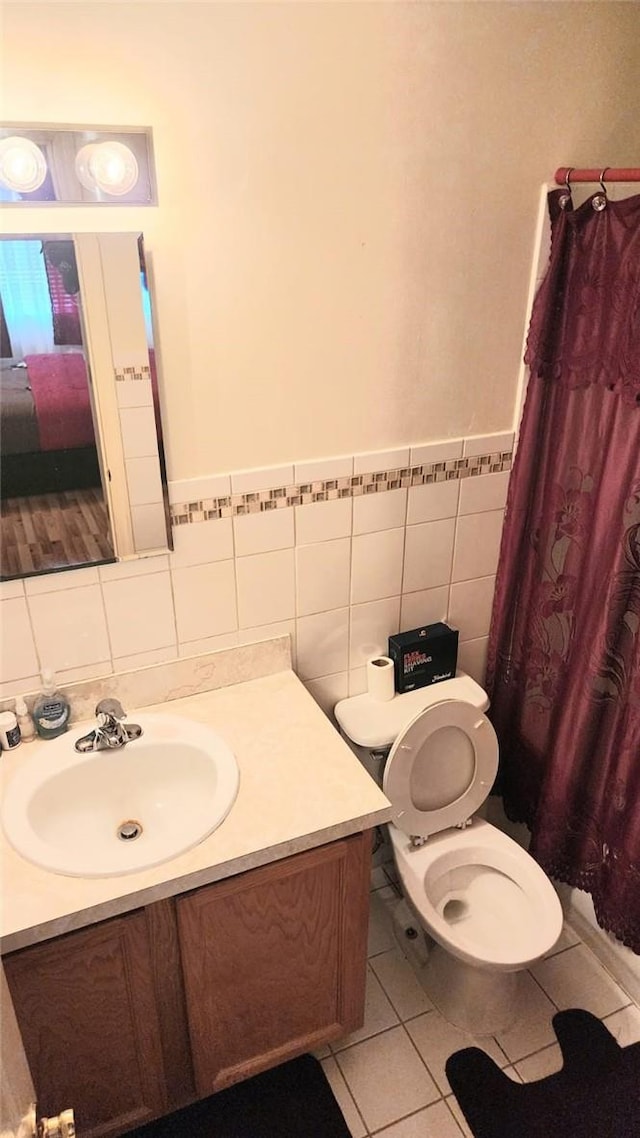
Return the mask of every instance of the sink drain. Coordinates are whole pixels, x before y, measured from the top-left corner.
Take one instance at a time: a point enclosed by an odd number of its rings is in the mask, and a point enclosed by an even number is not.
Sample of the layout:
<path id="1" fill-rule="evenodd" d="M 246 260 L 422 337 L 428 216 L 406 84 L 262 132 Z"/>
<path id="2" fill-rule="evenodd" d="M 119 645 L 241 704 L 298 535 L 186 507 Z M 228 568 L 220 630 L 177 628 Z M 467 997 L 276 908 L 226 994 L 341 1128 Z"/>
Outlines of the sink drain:
<path id="1" fill-rule="evenodd" d="M 142 834 L 143 830 L 142 824 L 134 820 L 127 820 L 118 826 L 116 832 L 119 839 L 123 841 L 131 841 L 136 839 Z"/>

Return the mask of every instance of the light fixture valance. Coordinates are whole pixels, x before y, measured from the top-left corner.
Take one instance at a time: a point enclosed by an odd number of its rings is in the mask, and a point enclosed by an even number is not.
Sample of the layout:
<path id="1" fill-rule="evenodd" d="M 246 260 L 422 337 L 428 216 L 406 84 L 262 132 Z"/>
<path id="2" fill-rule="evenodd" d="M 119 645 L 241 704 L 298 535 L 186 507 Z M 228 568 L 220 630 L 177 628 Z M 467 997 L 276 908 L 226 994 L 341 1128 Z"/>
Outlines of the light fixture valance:
<path id="1" fill-rule="evenodd" d="M 44 126 L 9 124 L 0 127 L 0 205 L 7 206 L 31 204 L 121 204 L 150 205 L 157 204 L 153 159 L 151 130 L 146 128 L 109 128 Z"/>

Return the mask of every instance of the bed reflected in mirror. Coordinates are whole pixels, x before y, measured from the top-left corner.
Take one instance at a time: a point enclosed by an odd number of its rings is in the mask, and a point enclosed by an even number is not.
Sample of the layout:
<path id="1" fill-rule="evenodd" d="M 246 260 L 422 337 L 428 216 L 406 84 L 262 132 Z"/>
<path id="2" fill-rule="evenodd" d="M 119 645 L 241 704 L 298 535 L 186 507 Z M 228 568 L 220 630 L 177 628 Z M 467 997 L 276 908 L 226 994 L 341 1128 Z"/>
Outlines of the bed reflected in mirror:
<path id="1" fill-rule="evenodd" d="M 84 344 L 82 304 L 73 239 L 23 237 L 0 240 L 0 408 L 0 468 L 1 528 L 0 577 L 8 579 L 114 560 L 115 555 L 97 431 L 88 360 Z"/>

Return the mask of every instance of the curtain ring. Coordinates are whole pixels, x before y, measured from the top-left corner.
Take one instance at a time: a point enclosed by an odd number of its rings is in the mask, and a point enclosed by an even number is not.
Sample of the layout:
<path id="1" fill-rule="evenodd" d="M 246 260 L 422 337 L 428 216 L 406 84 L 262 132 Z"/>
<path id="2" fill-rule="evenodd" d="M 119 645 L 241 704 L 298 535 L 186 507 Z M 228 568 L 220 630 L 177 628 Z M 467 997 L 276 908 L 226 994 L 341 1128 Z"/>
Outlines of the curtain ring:
<path id="1" fill-rule="evenodd" d="M 570 176 L 574 168 L 572 167 L 566 169 L 564 182 L 566 188 L 566 192 L 562 193 L 559 198 L 559 205 L 562 210 L 565 210 L 571 206 L 571 193 Z"/>
<path id="2" fill-rule="evenodd" d="M 601 212 L 606 209 L 608 200 L 606 187 L 603 180 L 606 172 L 609 167 L 604 167 L 600 175 L 599 182 L 602 192 L 594 195 L 591 200 L 592 208 L 597 212 Z"/>

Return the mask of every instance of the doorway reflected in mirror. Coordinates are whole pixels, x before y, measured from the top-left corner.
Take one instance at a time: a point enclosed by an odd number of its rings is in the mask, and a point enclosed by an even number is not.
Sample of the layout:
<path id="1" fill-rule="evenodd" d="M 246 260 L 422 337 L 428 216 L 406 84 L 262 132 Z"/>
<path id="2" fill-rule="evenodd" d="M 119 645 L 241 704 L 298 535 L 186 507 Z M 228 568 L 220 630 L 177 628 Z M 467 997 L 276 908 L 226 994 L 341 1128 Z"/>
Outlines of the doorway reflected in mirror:
<path id="1" fill-rule="evenodd" d="M 72 238 L 22 238 L 0 240 L 0 469 L 1 525 L 0 578 L 7 579 L 115 560 L 105 489 L 103 465 L 97 439 L 89 366 L 84 347 L 83 318 L 77 265 Z"/>

